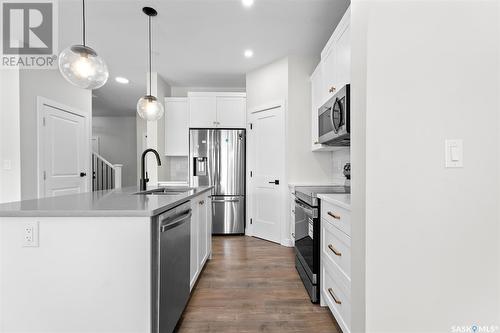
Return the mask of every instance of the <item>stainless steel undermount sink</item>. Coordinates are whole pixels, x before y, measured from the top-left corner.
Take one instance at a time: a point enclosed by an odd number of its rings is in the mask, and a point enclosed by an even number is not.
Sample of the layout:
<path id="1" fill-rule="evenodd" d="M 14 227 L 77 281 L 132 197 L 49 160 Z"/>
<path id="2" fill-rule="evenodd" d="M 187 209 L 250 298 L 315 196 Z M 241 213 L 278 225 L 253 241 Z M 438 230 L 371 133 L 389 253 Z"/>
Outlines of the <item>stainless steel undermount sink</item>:
<path id="1" fill-rule="evenodd" d="M 193 190 L 195 188 L 187 187 L 161 187 L 163 188 L 159 188 L 143 191 L 141 191 L 133 194 L 137 195 L 179 195 Z"/>

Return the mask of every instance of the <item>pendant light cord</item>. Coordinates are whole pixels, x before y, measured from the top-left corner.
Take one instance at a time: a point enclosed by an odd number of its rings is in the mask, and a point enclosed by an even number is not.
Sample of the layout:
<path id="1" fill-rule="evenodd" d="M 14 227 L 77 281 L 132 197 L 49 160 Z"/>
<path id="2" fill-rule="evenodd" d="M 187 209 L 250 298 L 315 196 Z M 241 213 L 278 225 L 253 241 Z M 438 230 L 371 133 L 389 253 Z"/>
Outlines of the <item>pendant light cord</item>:
<path id="1" fill-rule="evenodd" d="M 83 29 L 83 46 L 86 46 L 86 25 L 85 8 L 85 0 L 82 0 L 82 5 Z"/>
<path id="2" fill-rule="evenodd" d="M 152 81 L 152 77 L 151 79 L 152 73 L 152 55 L 151 36 L 151 16 L 148 16 L 148 36 L 149 36 L 148 40 L 149 60 L 149 94 L 147 95 L 151 95 L 152 85 L 151 87 Z"/>

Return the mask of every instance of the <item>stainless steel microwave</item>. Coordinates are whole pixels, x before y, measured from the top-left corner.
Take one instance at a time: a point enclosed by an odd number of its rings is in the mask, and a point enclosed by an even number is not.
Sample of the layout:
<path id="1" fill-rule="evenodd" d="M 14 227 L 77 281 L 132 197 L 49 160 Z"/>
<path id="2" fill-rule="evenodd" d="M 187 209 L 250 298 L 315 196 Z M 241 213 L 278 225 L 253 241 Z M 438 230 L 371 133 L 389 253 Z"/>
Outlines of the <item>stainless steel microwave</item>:
<path id="1" fill-rule="evenodd" d="M 350 146 L 350 85 L 348 84 L 343 87 L 330 99 L 322 106 L 318 109 L 318 127 L 319 143 L 334 146 Z"/>

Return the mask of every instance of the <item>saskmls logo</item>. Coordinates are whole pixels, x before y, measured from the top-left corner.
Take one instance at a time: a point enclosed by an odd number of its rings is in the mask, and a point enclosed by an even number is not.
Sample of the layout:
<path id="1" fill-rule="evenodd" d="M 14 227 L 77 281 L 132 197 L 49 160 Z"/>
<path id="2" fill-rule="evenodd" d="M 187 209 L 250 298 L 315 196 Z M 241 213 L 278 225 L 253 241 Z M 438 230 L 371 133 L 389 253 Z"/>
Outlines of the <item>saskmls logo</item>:
<path id="1" fill-rule="evenodd" d="M 33 0 L 29 2 L 24 2 L 13 0 L 1 0 L 1 7 L 2 27 L 1 40 L 2 57 L 1 62 L 1 68 L 45 69 L 57 67 L 57 15 L 56 4 L 54 0 Z"/>

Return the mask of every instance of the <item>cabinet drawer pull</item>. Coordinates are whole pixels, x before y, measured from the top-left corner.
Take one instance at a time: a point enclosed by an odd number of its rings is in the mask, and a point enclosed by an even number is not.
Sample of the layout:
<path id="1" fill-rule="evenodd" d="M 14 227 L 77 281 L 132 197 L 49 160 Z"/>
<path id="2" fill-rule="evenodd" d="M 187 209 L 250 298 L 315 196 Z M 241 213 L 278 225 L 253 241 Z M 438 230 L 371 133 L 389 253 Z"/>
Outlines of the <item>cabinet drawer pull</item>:
<path id="1" fill-rule="evenodd" d="M 340 304 L 339 305 L 343 303 L 337 298 L 337 297 L 333 291 L 332 288 L 328 288 L 328 291 L 334 300 L 336 304 Z"/>
<path id="2" fill-rule="evenodd" d="M 341 252 L 339 252 L 334 248 L 332 244 L 329 244 L 328 247 L 334 254 L 338 256 L 342 256 Z"/>
<path id="3" fill-rule="evenodd" d="M 203 205 L 205 202 L 206 201 L 202 200 L 199 202 L 199 205 Z"/>
<path id="4" fill-rule="evenodd" d="M 342 218 L 338 215 L 337 215 L 330 211 L 328 211 L 327 214 L 335 219 L 339 219 Z"/>

